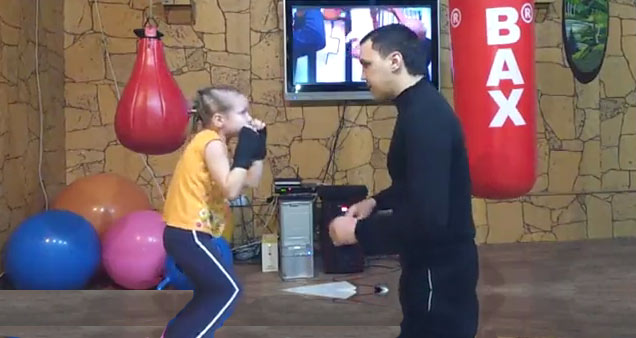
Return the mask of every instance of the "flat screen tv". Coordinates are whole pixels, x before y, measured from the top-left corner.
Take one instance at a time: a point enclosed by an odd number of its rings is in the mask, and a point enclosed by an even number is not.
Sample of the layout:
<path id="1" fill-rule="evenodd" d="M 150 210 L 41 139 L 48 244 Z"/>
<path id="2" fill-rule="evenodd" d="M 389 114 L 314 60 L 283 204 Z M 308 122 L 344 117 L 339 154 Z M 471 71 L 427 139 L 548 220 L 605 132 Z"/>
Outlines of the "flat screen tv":
<path id="1" fill-rule="evenodd" d="M 415 32 L 422 42 L 422 56 L 428 59 L 428 79 L 439 90 L 439 4 L 437 0 L 284 0 L 284 46 L 285 98 L 289 101 L 371 101 L 372 97 L 362 77 L 362 68 L 359 61 L 359 42 L 364 36 L 375 28 L 394 23 L 404 24 Z"/>

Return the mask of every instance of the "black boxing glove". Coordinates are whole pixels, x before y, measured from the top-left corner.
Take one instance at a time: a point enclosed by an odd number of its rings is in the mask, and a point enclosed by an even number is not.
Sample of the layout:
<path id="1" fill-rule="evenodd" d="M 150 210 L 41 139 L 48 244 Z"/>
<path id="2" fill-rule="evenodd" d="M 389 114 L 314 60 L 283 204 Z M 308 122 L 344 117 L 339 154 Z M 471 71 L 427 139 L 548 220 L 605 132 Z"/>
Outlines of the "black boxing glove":
<path id="1" fill-rule="evenodd" d="M 233 168 L 238 167 L 248 169 L 256 158 L 260 150 L 261 136 L 255 131 L 248 127 L 244 127 L 239 131 L 238 140 L 234 155 Z"/>
<path id="2" fill-rule="evenodd" d="M 260 141 L 259 146 L 259 151 L 256 156 L 257 161 L 258 160 L 263 160 L 266 156 L 267 153 L 266 148 L 266 142 L 267 134 L 266 127 L 265 127 L 258 131 Z"/>

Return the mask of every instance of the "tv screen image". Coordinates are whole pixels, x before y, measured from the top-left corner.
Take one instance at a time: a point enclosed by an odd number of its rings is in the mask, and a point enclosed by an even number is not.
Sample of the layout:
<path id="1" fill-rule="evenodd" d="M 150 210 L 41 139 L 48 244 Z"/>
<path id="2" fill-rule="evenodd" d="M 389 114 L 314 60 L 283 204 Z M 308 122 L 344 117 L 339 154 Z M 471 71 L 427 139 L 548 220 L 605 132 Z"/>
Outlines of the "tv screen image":
<path id="1" fill-rule="evenodd" d="M 416 33 L 421 40 L 423 51 L 429 60 L 429 82 L 431 77 L 430 61 L 431 25 L 431 8 L 387 8 L 375 7 L 373 8 L 355 8 L 343 9 L 321 8 L 293 8 L 294 24 L 293 36 L 294 42 L 292 47 L 296 64 L 294 71 L 294 84 L 318 83 L 363 82 L 362 75 L 362 69 L 358 59 L 360 40 L 373 29 L 390 24 L 404 24 Z M 309 54 L 314 54 L 316 71 L 309 74 Z M 350 71 L 346 68 L 347 64 L 351 65 Z"/>
<path id="2" fill-rule="evenodd" d="M 374 1 L 375 5 L 370 5 L 360 0 L 353 4 L 323 1 L 321 7 L 316 0 L 312 6 L 310 1 L 298 1 L 288 0 L 286 6 L 286 95 L 289 100 L 304 97 L 310 99 L 371 99 L 362 75 L 362 67 L 359 61 L 360 40 L 374 29 L 391 24 L 402 24 L 410 28 L 421 40 L 422 54 L 427 60 L 428 68 L 428 80 L 437 86 L 437 31 L 436 2 L 425 0 L 402 5 L 399 1 Z M 292 95 L 305 93 L 311 95 Z"/>

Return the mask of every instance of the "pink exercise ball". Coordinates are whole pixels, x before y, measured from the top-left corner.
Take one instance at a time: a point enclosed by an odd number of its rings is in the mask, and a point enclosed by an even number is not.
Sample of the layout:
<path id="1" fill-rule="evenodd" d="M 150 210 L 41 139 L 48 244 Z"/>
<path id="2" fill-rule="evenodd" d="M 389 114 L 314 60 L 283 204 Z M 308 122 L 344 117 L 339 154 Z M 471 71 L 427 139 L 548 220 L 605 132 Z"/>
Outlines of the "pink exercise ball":
<path id="1" fill-rule="evenodd" d="M 160 213 L 153 211 L 147 210 L 129 213 L 115 222 L 105 234 L 102 245 L 103 249 L 102 256 L 104 268 L 113 281 L 124 288 L 140 290 L 152 288 L 158 284 L 162 278 L 166 255 L 163 243 L 163 235 L 165 224 Z"/>

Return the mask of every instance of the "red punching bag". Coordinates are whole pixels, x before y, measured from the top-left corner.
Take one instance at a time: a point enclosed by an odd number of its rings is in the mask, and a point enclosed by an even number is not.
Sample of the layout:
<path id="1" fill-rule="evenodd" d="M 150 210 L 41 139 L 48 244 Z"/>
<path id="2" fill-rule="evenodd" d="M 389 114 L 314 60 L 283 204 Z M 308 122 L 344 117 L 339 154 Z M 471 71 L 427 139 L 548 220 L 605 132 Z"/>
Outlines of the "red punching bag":
<path id="1" fill-rule="evenodd" d="M 463 126 L 467 143 L 473 195 L 482 198 L 501 199 L 514 198 L 524 195 L 532 189 L 536 178 L 536 89 L 534 69 L 534 11 L 533 2 L 528 0 L 449 0 L 449 19 L 451 38 L 455 109 Z"/>
<path id="2" fill-rule="evenodd" d="M 161 38 L 163 34 L 157 31 L 155 26 L 148 25 L 143 29 L 135 29 L 135 33 L 139 38 L 137 46 L 137 57 L 129 80 L 118 103 L 115 118 L 115 129 L 116 135 L 122 145 L 131 150 L 139 153 L 156 155 L 169 153 L 178 149 L 185 141 L 187 135 L 188 113 L 188 103 L 168 68 L 166 62 Z"/>

